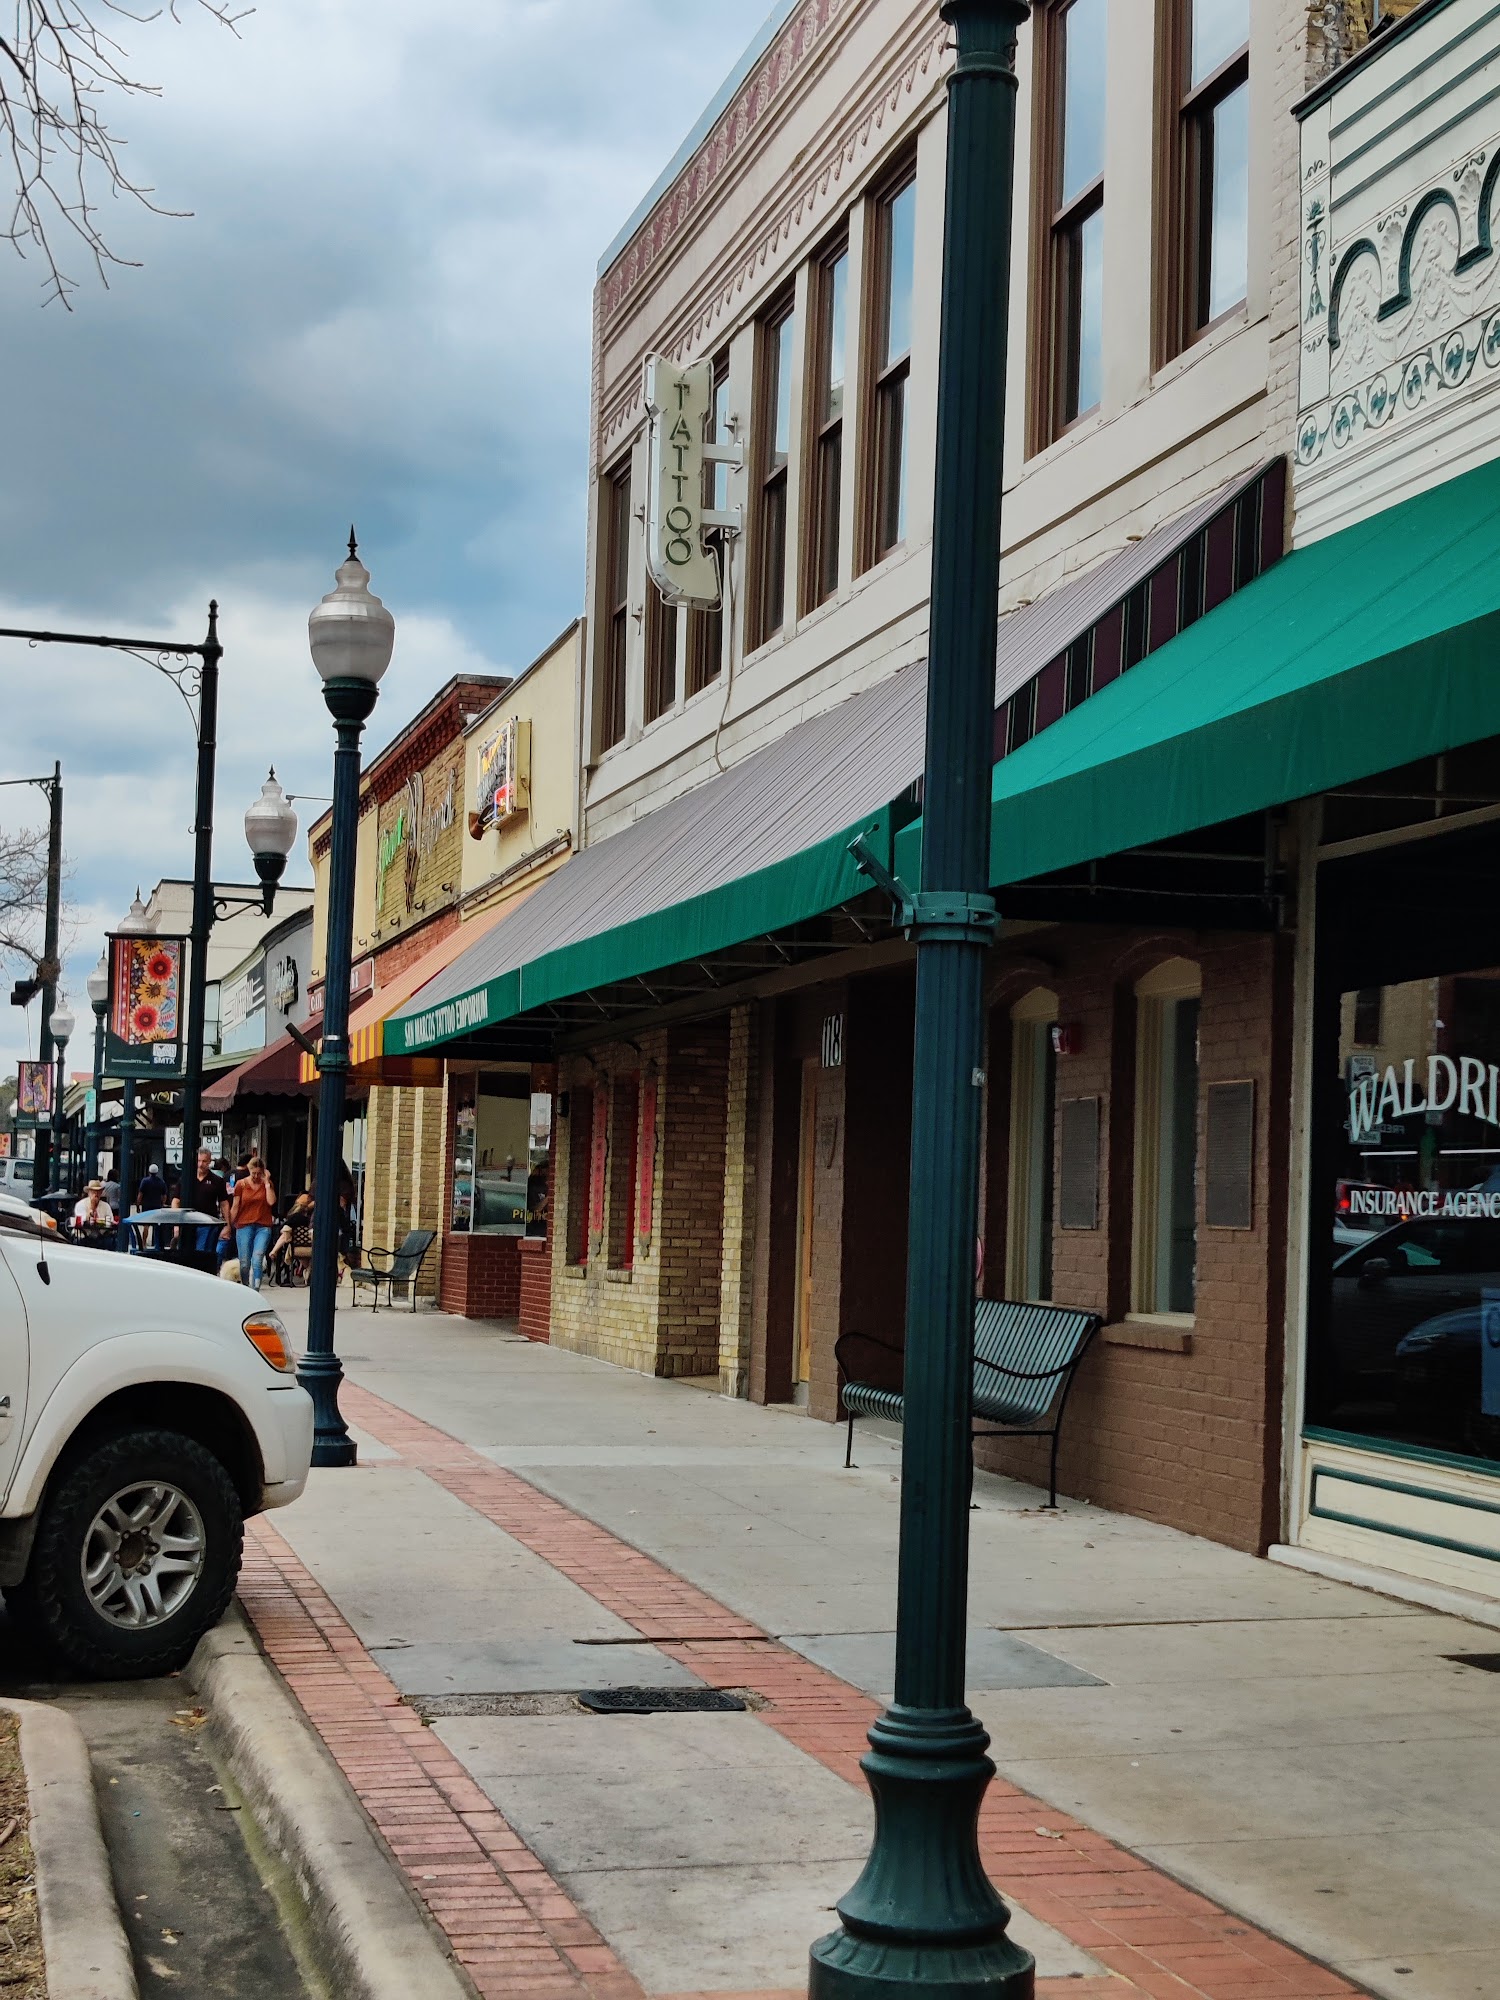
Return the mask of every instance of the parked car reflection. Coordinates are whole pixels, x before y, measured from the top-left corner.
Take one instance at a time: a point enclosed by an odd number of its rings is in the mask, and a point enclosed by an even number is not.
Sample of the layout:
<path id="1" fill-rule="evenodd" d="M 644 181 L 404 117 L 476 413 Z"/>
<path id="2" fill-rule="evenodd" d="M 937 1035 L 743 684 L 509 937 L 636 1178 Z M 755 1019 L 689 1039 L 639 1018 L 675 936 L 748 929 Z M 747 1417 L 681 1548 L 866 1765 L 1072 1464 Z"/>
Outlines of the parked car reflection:
<path id="1" fill-rule="evenodd" d="M 1389 1377 L 1394 1371 L 1397 1347 L 1405 1336 L 1428 1319 L 1467 1307 L 1478 1308 L 1484 1289 L 1500 1287 L 1500 1220 L 1485 1218 L 1419 1218 L 1396 1224 L 1344 1253 L 1334 1262 L 1330 1322 L 1332 1350 L 1342 1370 L 1361 1376 Z"/>

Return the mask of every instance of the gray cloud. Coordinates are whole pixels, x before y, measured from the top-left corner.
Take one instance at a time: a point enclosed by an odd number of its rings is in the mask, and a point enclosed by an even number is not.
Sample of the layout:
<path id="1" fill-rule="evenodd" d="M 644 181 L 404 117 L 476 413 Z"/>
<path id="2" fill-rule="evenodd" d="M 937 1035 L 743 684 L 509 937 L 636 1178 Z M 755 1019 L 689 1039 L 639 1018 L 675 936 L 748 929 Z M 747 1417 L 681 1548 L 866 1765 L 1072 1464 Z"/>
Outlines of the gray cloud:
<path id="1" fill-rule="evenodd" d="M 331 737 L 304 646 L 306 610 L 328 586 L 351 515 L 380 592 L 399 617 L 398 651 L 371 734 L 379 743 L 451 672 L 522 666 L 578 610 L 582 592 L 591 289 L 597 257 L 756 29 L 767 0 L 423 0 L 262 0 L 237 42 L 203 15 L 131 29 L 134 68 L 164 91 L 120 108 L 129 171 L 193 218 L 169 221 L 120 204 L 108 217 L 112 247 L 143 266 L 113 273 L 108 292 L 84 281 L 72 316 L 39 307 L 39 267 L 0 257 L 0 324 L 10 389 L 0 473 L 0 622 L 199 636 L 209 595 L 222 601 L 226 655 L 216 861 L 221 874 L 243 872 L 239 817 L 271 761 L 294 789 L 327 791 Z M 193 749 L 187 719 L 168 684 L 134 661 L 33 651 L 0 641 L 6 722 L 0 776 L 63 765 L 80 946 L 67 975 L 75 991 L 136 882 L 190 871 Z M 26 1023 L 0 1008 L 0 1068 L 25 1051 Z M 9 791 L 0 808 L 13 823 L 27 794 Z"/>

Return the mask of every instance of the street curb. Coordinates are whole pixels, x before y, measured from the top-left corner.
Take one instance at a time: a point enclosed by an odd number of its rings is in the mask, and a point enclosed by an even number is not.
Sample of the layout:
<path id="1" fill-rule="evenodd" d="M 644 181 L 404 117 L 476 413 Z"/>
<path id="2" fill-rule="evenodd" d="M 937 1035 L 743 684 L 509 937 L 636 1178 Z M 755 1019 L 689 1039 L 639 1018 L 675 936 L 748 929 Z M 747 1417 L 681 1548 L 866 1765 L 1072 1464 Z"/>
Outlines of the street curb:
<path id="1" fill-rule="evenodd" d="M 263 1655 L 237 1604 L 220 1625 L 201 1640 L 184 1673 L 208 1710 L 208 1728 L 270 1846 L 290 1871 L 306 1906 L 325 1971 L 344 2000 L 472 2000 L 474 1990 L 431 1928 L 403 1875 L 375 1834 L 362 1808 L 273 1666 Z"/>
<path id="2" fill-rule="evenodd" d="M 27 1784 L 32 1848 L 49 2000 L 137 2000 L 138 1989 L 132 1958 L 117 1905 L 114 1885 L 100 1823 L 89 1752 L 79 1725 L 64 1711 L 40 1703 L 6 1699 L 0 1706 L 20 1718 L 20 1750 Z"/>

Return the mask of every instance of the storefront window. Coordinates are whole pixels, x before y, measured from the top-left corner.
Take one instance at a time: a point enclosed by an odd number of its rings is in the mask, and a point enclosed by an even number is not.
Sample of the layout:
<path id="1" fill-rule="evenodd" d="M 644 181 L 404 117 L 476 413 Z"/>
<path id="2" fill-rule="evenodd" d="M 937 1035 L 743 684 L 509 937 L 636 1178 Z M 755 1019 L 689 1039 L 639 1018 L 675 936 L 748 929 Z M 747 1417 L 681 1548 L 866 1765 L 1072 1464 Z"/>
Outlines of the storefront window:
<path id="1" fill-rule="evenodd" d="M 454 1233 L 526 1234 L 529 1190 L 531 1179 L 531 1099 L 529 1074 L 480 1075 L 475 1102 L 461 1105 L 455 1113 L 453 1190 L 449 1228 Z"/>
<path id="2" fill-rule="evenodd" d="M 1332 1260 L 1315 1281 L 1310 1313 L 1307 1418 L 1310 1424 L 1342 1433 L 1500 1460 L 1500 967 L 1348 988 L 1337 993 L 1337 1072 L 1328 1076 L 1334 1051 L 1331 1017 L 1323 1043 L 1324 1083 L 1320 1203 L 1332 1184 Z"/>

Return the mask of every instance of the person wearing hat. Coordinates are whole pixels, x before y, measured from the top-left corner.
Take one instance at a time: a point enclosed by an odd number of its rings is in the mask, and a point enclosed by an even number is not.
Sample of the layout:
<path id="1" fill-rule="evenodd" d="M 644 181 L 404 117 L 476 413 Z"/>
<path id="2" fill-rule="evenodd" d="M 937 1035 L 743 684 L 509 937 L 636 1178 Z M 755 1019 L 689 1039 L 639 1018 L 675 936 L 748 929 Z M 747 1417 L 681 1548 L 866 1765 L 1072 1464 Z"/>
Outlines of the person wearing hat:
<path id="1" fill-rule="evenodd" d="M 106 1231 L 114 1226 L 115 1218 L 110 1205 L 105 1197 L 104 1182 L 98 1178 L 88 1181 L 83 1197 L 76 1204 L 73 1214 L 75 1231 Z"/>

